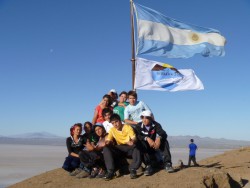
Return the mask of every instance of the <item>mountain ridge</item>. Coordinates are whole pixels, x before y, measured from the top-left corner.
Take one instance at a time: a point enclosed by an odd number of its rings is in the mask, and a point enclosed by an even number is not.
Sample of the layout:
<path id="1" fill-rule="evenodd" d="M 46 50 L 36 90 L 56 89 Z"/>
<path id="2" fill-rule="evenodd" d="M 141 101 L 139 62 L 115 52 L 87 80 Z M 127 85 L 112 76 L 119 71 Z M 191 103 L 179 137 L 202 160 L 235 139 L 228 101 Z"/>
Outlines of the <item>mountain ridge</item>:
<path id="1" fill-rule="evenodd" d="M 171 148 L 186 148 L 190 142 L 191 137 L 192 138 L 198 146 L 200 148 L 208 148 L 227 149 L 231 149 L 243 147 L 248 146 L 250 146 L 250 141 L 238 140 L 234 140 L 222 138 L 216 139 L 218 138 L 203 137 L 187 135 L 184 136 L 180 135 L 178 136 L 168 136 L 168 140 Z M 26 133 L 22 134 L 6 136 L 0 136 L 0 144 L 14 144 L 35 145 L 46 145 L 61 146 L 65 146 L 66 137 L 57 136 L 57 135 L 46 132 L 29 132 L 31 133 Z"/>

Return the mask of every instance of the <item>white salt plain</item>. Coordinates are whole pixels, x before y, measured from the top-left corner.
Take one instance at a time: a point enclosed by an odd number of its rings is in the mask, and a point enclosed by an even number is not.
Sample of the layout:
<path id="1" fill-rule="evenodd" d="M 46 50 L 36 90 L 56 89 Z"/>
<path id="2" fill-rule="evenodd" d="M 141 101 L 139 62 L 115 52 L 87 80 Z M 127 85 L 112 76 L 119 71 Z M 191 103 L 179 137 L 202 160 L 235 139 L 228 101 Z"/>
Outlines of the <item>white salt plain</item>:
<path id="1" fill-rule="evenodd" d="M 65 158 L 67 155 L 67 151 L 66 146 L 28 145 L 0 144 L 0 188 L 4 188 L 10 185 L 31 177 L 57 168 L 61 168 Z M 172 159 L 173 165 L 176 165 L 180 158 L 186 165 L 188 160 L 188 148 L 171 148 Z M 197 152 L 197 161 L 216 155 L 221 154 L 229 149 L 209 149 L 199 148 Z"/>

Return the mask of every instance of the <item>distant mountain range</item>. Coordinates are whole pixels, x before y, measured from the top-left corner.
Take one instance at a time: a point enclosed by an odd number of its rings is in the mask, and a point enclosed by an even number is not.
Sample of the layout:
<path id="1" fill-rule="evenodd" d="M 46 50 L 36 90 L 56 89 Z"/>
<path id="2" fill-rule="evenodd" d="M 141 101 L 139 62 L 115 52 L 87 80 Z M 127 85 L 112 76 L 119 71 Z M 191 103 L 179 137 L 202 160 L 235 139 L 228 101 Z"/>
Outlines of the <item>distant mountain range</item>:
<path id="1" fill-rule="evenodd" d="M 208 137 L 190 136 L 169 136 L 168 139 L 170 146 L 170 147 L 179 148 L 188 147 L 191 138 L 195 140 L 193 141 L 199 146 L 197 147 L 202 148 L 227 149 L 233 149 L 248 146 L 250 146 L 250 141 L 235 140 L 225 139 L 224 138 L 218 139 Z"/>
<path id="2" fill-rule="evenodd" d="M 27 133 L 15 135 L 11 135 L 7 137 L 11 138 L 64 138 L 47 132 L 35 132 L 33 133 Z"/>
<path id="3" fill-rule="evenodd" d="M 207 137 L 191 136 L 169 136 L 168 139 L 171 148 L 187 148 L 191 138 L 193 138 L 195 142 L 198 146 L 200 148 L 204 148 L 225 149 L 231 149 L 243 147 L 248 146 L 250 146 L 250 141 L 231 140 L 222 138 L 220 139 L 211 138 Z M 0 136 L 0 144 L 14 144 L 35 145 L 42 145 L 61 146 L 65 146 L 66 144 L 66 139 L 65 137 L 61 137 L 47 132 L 36 132 L 32 133 L 28 133 L 16 135 L 4 136 Z"/>
<path id="4" fill-rule="evenodd" d="M 15 144 L 32 145 L 42 145 L 61 146 L 65 146 L 66 142 L 65 137 L 61 137 L 47 132 L 35 132 L 33 133 L 27 133 L 15 135 L 5 136 L 0 136 L 0 144 Z"/>

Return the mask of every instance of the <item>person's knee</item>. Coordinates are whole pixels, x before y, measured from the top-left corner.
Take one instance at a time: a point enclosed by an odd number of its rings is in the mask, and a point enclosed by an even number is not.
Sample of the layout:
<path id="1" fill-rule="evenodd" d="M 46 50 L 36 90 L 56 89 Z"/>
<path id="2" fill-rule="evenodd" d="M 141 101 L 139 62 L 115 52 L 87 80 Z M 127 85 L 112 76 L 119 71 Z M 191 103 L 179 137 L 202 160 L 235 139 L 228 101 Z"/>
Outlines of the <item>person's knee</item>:
<path id="1" fill-rule="evenodd" d="M 110 147 L 109 146 L 105 146 L 103 149 L 103 152 L 109 152 L 110 151 Z"/>

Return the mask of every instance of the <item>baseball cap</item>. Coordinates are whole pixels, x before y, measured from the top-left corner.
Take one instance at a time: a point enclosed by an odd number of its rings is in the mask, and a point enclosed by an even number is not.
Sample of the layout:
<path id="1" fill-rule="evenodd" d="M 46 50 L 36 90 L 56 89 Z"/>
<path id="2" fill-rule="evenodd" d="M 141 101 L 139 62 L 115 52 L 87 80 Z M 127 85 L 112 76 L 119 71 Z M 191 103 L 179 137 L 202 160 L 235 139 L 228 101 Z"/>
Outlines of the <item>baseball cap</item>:
<path id="1" fill-rule="evenodd" d="M 117 93 L 115 89 L 112 89 L 108 92 Z"/>
<path id="2" fill-rule="evenodd" d="M 152 115 L 151 111 L 147 110 L 143 111 L 143 113 L 142 111 L 141 116 L 146 117 L 152 117 Z"/>
<path id="3" fill-rule="evenodd" d="M 94 131 L 96 127 L 99 127 L 104 128 L 102 124 L 97 123 L 97 125 L 96 123 L 93 127 L 93 129 Z"/>

